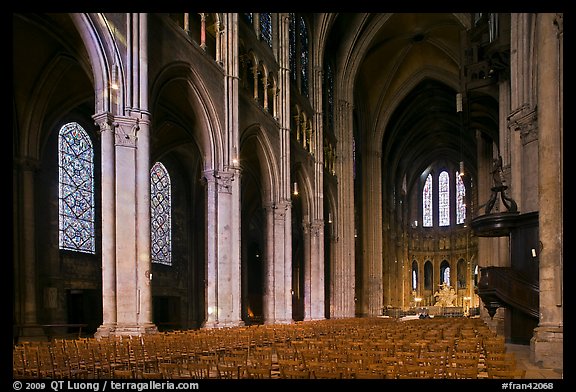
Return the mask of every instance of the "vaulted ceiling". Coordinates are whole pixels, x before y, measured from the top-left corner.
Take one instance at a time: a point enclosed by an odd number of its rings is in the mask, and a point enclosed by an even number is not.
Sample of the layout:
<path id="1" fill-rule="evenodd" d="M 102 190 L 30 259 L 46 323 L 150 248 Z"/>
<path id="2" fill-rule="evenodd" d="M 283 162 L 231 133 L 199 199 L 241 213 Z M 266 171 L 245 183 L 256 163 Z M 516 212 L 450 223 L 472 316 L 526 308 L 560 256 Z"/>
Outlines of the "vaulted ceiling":
<path id="1" fill-rule="evenodd" d="M 332 56 L 345 80 L 351 79 L 353 102 L 357 122 L 355 136 L 362 152 L 377 151 L 381 156 L 391 186 L 406 175 L 409 187 L 416 186 L 420 175 L 435 161 L 451 162 L 457 165 L 461 159 L 469 171 L 476 172 L 476 151 L 475 130 L 498 132 L 497 90 L 465 93 L 465 112 L 459 113 L 456 109 L 456 94 L 464 91 L 465 52 L 468 43 L 466 34 L 472 23 L 470 14 L 434 13 L 401 13 L 397 14 L 341 14 L 334 17 L 327 43 L 326 59 Z"/>

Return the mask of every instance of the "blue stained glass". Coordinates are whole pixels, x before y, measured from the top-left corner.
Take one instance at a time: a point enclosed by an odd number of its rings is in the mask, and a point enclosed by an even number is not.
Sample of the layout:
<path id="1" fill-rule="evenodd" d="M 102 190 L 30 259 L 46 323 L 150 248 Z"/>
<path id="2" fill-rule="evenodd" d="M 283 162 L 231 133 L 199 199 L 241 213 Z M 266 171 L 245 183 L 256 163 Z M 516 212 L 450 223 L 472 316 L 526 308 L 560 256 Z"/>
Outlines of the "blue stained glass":
<path id="1" fill-rule="evenodd" d="M 58 138 L 59 174 L 59 247 L 62 249 L 95 254 L 95 231 L 94 224 L 95 220 L 94 205 L 94 175 L 93 150 L 92 143 L 87 133 L 79 124 L 73 122 L 65 125 L 60 129 Z"/>
<path id="2" fill-rule="evenodd" d="M 327 69 L 327 90 L 328 112 L 328 126 L 330 129 L 333 128 L 334 104 L 334 78 L 333 69 L 331 65 L 332 64 L 328 64 Z"/>
<path id="3" fill-rule="evenodd" d="M 271 14 L 269 13 L 260 13 L 259 16 L 261 35 L 263 40 L 271 47 L 272 47 L 272 27 Z"/>
<path id="4" fill-rule="evenodd" d="M 301 81 L 301 94 L 308 96 L 308 63 L 309 55 L 308 34 L 307 27 L 304 18 L 300 16 L 299 21 L 300 50 Z"/>
<path id="5" fill-rule="evenodd" d="M 432 202 L 432 176 L 429 174 L 427 177 L 422 193 L 423 213 L 423 227 L 432 227 L 433 223 L 432 215 L 433 211 Z"/>
<path id="6" fill-rule="evenodd" d="M 450 223 L 450 217 L 449 182 L 449 175 L 446 171 L 442 171 L 439 176 L 439 226 L 448 226 Z"/>
<path id="7" fill-rule="evenodd" d="M 168 172 L 162 163 L 156 161 L 151 170 L 151 258 L 152 262 L 168 265 L 172 265 L 171 254 L 171 182 Z"/>
<path id="8" fill-rule="evenodd" d="M 290 13 L 289 16 L 289 57 L 291 76 L 292 80 L 296 80 L 296 34 L 295 17 L 295 13 Z"/>
<path id="9" fill-rule="evenodd" d="M 457 224 L 461 224 L 465 222 L 466 218 L 466 206 L 465 201 L 466 189 L 459 172 L 456 172 L 456 210 Z"/>

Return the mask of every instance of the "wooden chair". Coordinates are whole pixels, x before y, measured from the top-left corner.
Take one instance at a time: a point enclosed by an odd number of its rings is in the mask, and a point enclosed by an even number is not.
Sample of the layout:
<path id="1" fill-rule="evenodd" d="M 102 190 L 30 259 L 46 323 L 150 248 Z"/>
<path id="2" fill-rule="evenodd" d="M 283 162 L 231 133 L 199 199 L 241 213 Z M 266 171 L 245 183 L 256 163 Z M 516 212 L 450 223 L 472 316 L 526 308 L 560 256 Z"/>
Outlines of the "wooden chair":
<path id="1" fill-rule="evenodd" d="M 386 378 L 382 373 L 376 372 L 369 370 L 363 369 L 365 370 L 358 370 L 354 372 L 355 378 L 358 379 L 384 379 Z"/>
<path id="2" fill-rule="evenodd" d="M 511 352 L 512 353 L 506 353 L 493 352 L 489 353 L 485 353 L 485 360 L 507 361 L 511 361 L 515 362 L 516 358 L 515 353 Z"/>
<path id="3" fill-rule="evenodd" d="M 18 379 L 25 378 L 25 366 L 24 355 L 22 346 L 15 346 L 13 349 L 13 378 Z"/>
<path id="4" fill-rule="evenodd" d="M 525 377 L 526 370 L 524 369 L 502 370 L 488 369 L 488 378 L 495 379 L 524 379 Z"/>
<path id="5" fill-rule="evenodd" d="M 145 379 L 151 379 L 153 380 L 158 379 L 162 379 L 164 378 L 162 373 L 160 372 L 142 372 L 141 375 L 142 377 L 140 378 Z"/>
<path id="6" fill-rule="evenodd" d="M 242 368 L 238 365 L 232 365 L 220 363 L 218 364 L 217 365 L 217 378 L 220 379 L 239 379 L 240 377 L 240 368 Z"/>
<path id="7" fill-rule="evenodd" d="M 302 361 L 297 359 L 278 359 L 277 361 L 279 369 L 291 369 L 296 370 L 301 369 L 304 367 Z"/>
<path id="8" fill-rule="evenodd" d="M 210 378 L 211 372 L 210 373 L 211 366 L 207 363 L 193 362 L 189 362 L 187 365 L 188 370 L 191 378 L 198 379 L 206 379 Z"/>
<path id="9" fill-rule="evenodd" d="M 113 374 L 113 378 L 116 379 L 133 379 L 134 377 L 132 370 L 126 369 L 114 369 Z"/>
<path id="10" fill-rule="evenodd" d="M 272 371 L 270 367 L 262 366 L 255 366 L 251 365 L 246 367 L 243 374 L 245 378 L 254 379 L 271 379 L 272 377 Z"/>
<path id="11" fill-rule="evenodd" d="M 494 370 L 514 370 L 516 367 L 516 363 L 515 359 L 504 359 L 500 360 L 492 359 L 486 359 L 484 362 L 487 371 Z"/>
<path id="12" fill-rule="evenodd" d="M 311 371 L 311 378 L 316 379 L 341 379 L 342 375 L 340 371 L 320 368 Z"/>
<path id="13" fill-rule="evenodd" d="M 159 372 L 163 374 L 163 378 L 168 379 L 174 379 L 183 378 L 187 375 L 182 372 L 182 365 L 178 363 L 161 363 L 157 366 L 159 366 Z"/>
<path id="14" fill-rule="evenodd" d="M 452 368 L 450 369 L 449 378 L 454 379 L 477 379 L 478 377 L 478 368 L 477 366 L 475 367 L 458 367 Z"/>
<path id="15" fill-rule="evenodd" d="M 280 368 L 280 370 L 279 377 L 283 379 L 310 379 L 310 373 L 308 370 L 304 369 L 282 368 Z"/>
<path id="16" fill-rule="evenodd" d="M 428 378 L 432 378 L 433 370 L 431 366 L 420 366 L 416 364 L 405 364 L 399 368 L 397 375 L 399 379 L 413 379 Z"/>
<path id="17" fill-rule="evenodd" d="M 484 339 L 482 343 L 483 348 L 486 354 L 491 353 L 505 353 L 506 351 L 505 339 L 502 337 L 489 337 Z"/>

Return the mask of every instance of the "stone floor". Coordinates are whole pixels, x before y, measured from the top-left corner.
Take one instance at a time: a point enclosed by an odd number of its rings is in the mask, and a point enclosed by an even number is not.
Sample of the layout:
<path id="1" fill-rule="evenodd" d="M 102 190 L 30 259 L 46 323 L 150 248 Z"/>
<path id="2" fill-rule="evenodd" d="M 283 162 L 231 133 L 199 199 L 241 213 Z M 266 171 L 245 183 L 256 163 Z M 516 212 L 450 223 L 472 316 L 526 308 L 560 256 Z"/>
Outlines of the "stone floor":
<path id="1" fill-rule="evenodd" d="M 526 345 L 512 344 L 507 344 L 507 352 L 514 352 L 517 361 L 518 367 L 526 369 L 525 379 L 563 379 L 563 370 L 559 369 L 546 369 L 530 361 L 530 346 Z"/>

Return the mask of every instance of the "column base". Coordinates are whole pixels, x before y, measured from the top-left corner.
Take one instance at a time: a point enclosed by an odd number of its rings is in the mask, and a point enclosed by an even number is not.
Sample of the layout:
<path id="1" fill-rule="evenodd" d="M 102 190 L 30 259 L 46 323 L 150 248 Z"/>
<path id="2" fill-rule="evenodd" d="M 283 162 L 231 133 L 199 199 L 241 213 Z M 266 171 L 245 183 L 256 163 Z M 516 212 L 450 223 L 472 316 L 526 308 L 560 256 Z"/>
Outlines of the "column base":
<path id="1" fill-rule="evenodd" d="M 563 326 L 540 326 L 534 329 L 534 334 L 530 342 L 530 360 L 534 363 L 540 363 L 544 368 L 553 369 L 559 369 L 563 370 Z"/>
<path id="2" fill-rule="evenodd" d="M 276 319 L 272 320 L 265 320 L 264 324 L 269 325 L 284 325 L 291 324 L 295 322 L 293 319 Z"/>
<path id="3" fill-rule="evenodd" d="M 210 329 L 211 328 L 223 328 L 236 327 L 245 326 L 245 322 L 242 320 L 239 320 L 235 321 L 209 321 L 205 322 L 202 326 L 202 328 Z"/>
<path id="4" fill-rule="evenodd" d="M 140 336 L 142 335 L 158 333 L 158 330 L 156 325 L 152 323 L 147 323 L 139 325 L 115 324 L 104 324 L 99 327 L 94 335 L 94 337 L 98 339 L 103 338 L 107 338 L 113 336 Z"/>

